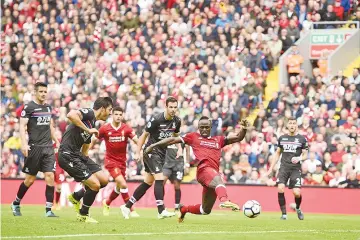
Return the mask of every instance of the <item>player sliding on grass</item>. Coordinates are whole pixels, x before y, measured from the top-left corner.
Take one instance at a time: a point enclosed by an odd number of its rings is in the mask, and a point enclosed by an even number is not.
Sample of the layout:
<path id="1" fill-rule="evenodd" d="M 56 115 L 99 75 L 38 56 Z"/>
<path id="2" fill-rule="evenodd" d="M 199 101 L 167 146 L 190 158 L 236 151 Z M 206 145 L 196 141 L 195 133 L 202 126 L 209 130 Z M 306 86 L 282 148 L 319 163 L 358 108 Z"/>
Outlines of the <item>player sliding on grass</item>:
<path id="1" fill-rule="evenodd" d="M 273 160 L 268 171 L 267 175 L 272 175 L 274 167 L 280 158 L 281 154 L 281 163 L 278 175 L 278 181 L 277 179 L 278 189 L 278 200 L 282 213 L 281 220 L 287 220 L 286 207 L 286 203 L 284 193 L 285 185 L 289 180 L 289 189 L 293 189 L 293 193 L 295 197 L 297 215 L 300 220 L 304 220 L 304 216 L 300 208 L 302 198 L 300 190 L 301 186 L 301 162 L 307 159 L 308 142 L 307 142 L 306 138 L 299 134 L 297 134 L 298 127 L 297 122 L 295 118 L 289 118 L 288 122 L 286 126 L 289 132 L 289 134 L 282 135 L 278 140 L 278 148 Z"/>
<path id="2" fill-rule="evenodd" d="M 125 178 L 126 174 L 126 152 L 129 138 L 136 144 L 137 144 L 138 139 L 132 128 L 123 122 L 124 118 L 124 112 L 122 108 L 118 106 L 113 108 L 112 115 L 112 122 L 104 125 L 99 129 L 99 134 L 98 139 L 105 141 L 106 147 L 105 163 L 105 167 L 109 172 L 116 184 L 114 189 L 108 198 L 103 200 L 103 215 L 108 216 L 110 212 L 110 204 L 121 194 L 122 197 L 125 203 L 129 200 L 128 190 Z M 132 210 L 130 214 L 131 217 L 140 217 L 136 212 Z M 96 140 L 94 138 L 91 145 L 95 144 Z"/>
<path id="3" fill-rule="evenodd" d="M 200 133 L 196 132 L 188 133 L 181 137 L 172 137 L 153 144 L 146 148 L 145 152 L 150 153 L 156 147 L 164 147 L 173 144 L 180 143 L 184 143 L 192 147 L 195 156 L 199 163 L 197 169 L 197 180 L 203 187 L 203 196 L 202 204 L 192 205 L 186 206 L 180 205 L 179 222 L 183 222 L 186 213 L 209 215 L 218 196 L 221 208 L 229 208 L 235 211 L 239 211 L 240 207 L 236 204 L 229 201 L 226 188 L 219 172 L 219 167 L 222 149 L 225 146 L 236 142 L 240 142 L 245 136 L 249 123 L 247 120 L 242 120 L 240 125 L 241 129 L 239 133 L 232 133 L 227 136 L 210 136 L 211 128 L 211 121 L 208 117 L 202 116 L 199 121 L 198 128 Z"/>

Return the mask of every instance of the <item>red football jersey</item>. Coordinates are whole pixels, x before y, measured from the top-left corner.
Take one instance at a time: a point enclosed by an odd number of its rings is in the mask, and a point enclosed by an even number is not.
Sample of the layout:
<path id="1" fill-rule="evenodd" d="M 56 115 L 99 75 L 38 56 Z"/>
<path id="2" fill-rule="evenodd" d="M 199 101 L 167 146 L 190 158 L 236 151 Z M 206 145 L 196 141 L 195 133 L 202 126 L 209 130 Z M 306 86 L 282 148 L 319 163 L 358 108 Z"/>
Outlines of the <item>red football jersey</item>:
<path id="1" fill-rule="evenodd" d="M 132 139 L 135 135 L 134 131 L 127 125 L 123 123 L 116 129 L 111 123 L 108 123 L 99 128 L 99 139 L 105 140 L 106 149 L 105 160 L 105 166 L 111 162 L 117 162 L 126 163 L 126 157 L 127 143 L 129 138 Z"/>
<path id="2" fill-rule="evenodd" d="M 210 167 L 218 171 L 221 157 L 222 149 L 225 145 L 225 136 L 214 136 L 206 138 L 202 137 L 198 132 L 194 132 L 183 135 L 181 138 L 184 143 L 192 147 L 195 157 L 199 161 L 198 170 L 200 170 L 203 168 Z"/>

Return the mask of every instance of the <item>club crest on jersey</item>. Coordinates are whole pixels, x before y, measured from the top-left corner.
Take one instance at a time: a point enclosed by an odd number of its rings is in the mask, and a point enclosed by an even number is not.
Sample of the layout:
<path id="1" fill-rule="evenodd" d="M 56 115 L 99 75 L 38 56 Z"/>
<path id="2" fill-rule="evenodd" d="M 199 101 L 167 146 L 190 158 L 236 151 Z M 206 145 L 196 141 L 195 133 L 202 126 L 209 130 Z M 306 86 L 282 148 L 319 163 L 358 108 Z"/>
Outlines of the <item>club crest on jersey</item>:
<path id="1" fill-rule="evenodd" d="M 295 143 L 299 143 L 299 139 L 295 138 L 294 142 L 295 140 Z"/>
<path id="2" fill-rule="evenodd" d="M 109 137 L 112 133 L 113 132 L 108 132 Z"/>
<path id="3" fill-rule="evenodd" d="M 172 128 L 175 128 L 176 127 L 176 123 L 174 121 L 173 124 Z"/>

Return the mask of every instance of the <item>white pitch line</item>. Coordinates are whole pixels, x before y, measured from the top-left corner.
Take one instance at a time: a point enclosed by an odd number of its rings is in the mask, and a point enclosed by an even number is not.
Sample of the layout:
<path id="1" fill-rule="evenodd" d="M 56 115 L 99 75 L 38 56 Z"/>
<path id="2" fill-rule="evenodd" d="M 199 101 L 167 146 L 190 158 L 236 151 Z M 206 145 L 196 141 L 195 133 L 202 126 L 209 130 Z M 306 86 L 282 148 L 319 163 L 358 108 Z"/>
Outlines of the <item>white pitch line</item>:
<path id="1" fill-rule="evenodd" d="M 278 233 L 294 233 L 298 232 L 303 233 L 309 232 L 314 233 L 360 233 L 360 230 L 271 230 L 267 231 L 266 230 L 262 231 L 240 231 L 230 232 L 226 231 L 202 232 L 166 232 L 162 233 L 158 232 L 131 233 L 116 233 L 112 234 L 108 233 L 98 234 L 77 234 L 63 235 L 41 236 L 5 236 L 0 238 L 5 239 L 38 239 L 59 238 L 63 238 L 86 237 L 95 237 L 118 236 L 141 236 L 164 235 L 190 235 L 213 234 L 255 234 Z"/>

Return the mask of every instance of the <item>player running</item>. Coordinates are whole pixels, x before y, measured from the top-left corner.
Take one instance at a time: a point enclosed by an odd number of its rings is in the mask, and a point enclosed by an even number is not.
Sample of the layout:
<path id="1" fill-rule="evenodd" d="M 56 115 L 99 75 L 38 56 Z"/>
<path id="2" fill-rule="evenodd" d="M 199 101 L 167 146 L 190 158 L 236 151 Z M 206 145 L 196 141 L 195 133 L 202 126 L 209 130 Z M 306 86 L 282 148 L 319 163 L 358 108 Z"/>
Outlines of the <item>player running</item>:
<path id="1" fill-rule="evenodd" d="M 228 200 L 227 191 L 219 171 L 219 167 L 222 149 L 225 146 L 236 142 L 240 142 L 245 136 L 249 124 L 247 120 L 242 120 L 240 124 L 241 128 L 240 132 L 236 134 L 234 133 L 230 134 L 226 137 L 222 136 L 210 136 L 211 128 L 211 121 L 208 117 L 204 116 L 200 118 L 198 125 L 199 133 L 197 132 L 188 133 L 181 137 L 174 137 L 165 139 L 149 146 L 145 150 L 145 152 L 150 154 L 154 149 L 182 142 L 192 147 L 195 156 L 199 163 L 197 169 L 197 180 L 203 187 L 203 199 L 202 204 L 184 206 L 180 204 L 179 222 L 183 222 L 186 213 L 199 214 L 205 215 L 210 214 L 217 197 L 220 199 L 220 208 L 229 208 L 235 211 L 239 211 L 240 209 L 238 205 Z"/>
<path id="2" fill-rule="evenodd" d="M 112 122 L 104 125 L 99 129 L 99 134 L 98 139 L 105 140 L 106 148 L 105 163 L 105 167 L 109 172 L 116 184 L 114 189 L 108 198 L 103 200 L 103 216 L 109 216 L 110 212 L 110 204 L 121 194 L 122 197 L 125 203 L 129 200 L 129 197 L 127 185 L 125 178 L 126 174 L 126 159 L 127 147 L 128 139 L 131 139 L 137 145 L 138 139 L 134 132 L 132 128 L 123 122 L 124 118 L 124 110 L 118 106 L 113 108 L 112 115 Z M 132 209 L 130 216 L 133 217 L 139 217 L 139 215 Z M 91 143 L 94 144 L 95 140 Z"/>
<path id="3" fill-rule="evenodd" d="M 308 148 L 308 143 L 305 137 L 297 133 L 298 129 L 297 122 L 295 118 L 290 118 L 287 123 L 287 127 L 289 134 L 282 135 L 278 140 L 278 148 L 273 160 L 267 173 L 268 176 L 272 175 L 274 167 L 277 163 L 281 156 L 281 162 L 278 174 L 278 178 L 277 182 L 278 186 L 278 200 L 282 213 L 281 220 L 287 220 L 286 206 L 286 202 L 284 194 L 285 186 L 289 179 L 289 189 L 293 189 L 293 193 L 295 197 L 296 209 L 298 217 L 301 221 L 305 218 L 300 208 L 300 206 L 302 199 L 300 188 L 301 188 L 301 162 L 306 160 L 307 156 Z"/>
<path id="4" fill-rule="evenodd" d="M 25 174 L 25 180 L 21 184 L 18 190 L 16 197 L 11 206 L 12 211 L 14 216 L 22 216 L 20 209 L 20 203 L 27 191 L 35 181 L 38 171 L 44 172 L 46 187 L 45 193 L 46 199 L 46 206 L 45 210 L 46 217 L 57 217 L 52 211 L 54 196 L 54 183 L 55 159 L 52 139 L 58 147 L 60 144 L 55 135 L 54 122 L 53 124 L 51 106 L 45 103 L 47 96 L 47 84 L 39 82 L 35 83 L 35 100 L 25 105 L 20 117 L 20 127 L 21 149 L 25 159 L 25 163 L 22 170 Z M 27 132 L 29 137 L 27 141 Z"/>
<path id="5" fill-rule="evenodd" d="M 78 182 L 82 182 L 84 185 L 86 190 L 82 189 L 77 192 L 75 192 L 69 196 L 69 201 L 74 204 L 75 209 L 78 213 L 77 220 L 81 222 L 97 223 L 97 221 L 89 216 L 89 209 L 93 203 L 99 190 L 107 185 L 108 181 L 108 178 L 102 170 L 100 165 L 96 163 L 88 157 L 88 152 L 91 141 L 91 138 L 93 134 L 97 136 L 99 133 L 95 126 L 96 119 L 106 121 L 112 109 L 112 99 L 108 97 L 99 97 L 95 102 L 93 108 L 85 108 L 78 110 L 72 110 L 66 115 L 71 122 L 71 123 L 67 128 L 63 136 L 59 150 L 59 165 L 72 177 Z M 83 203 L 80 210 L 80 199 L 83 198 Z"/>
<path id="6" fill-rule="evenodd" d="M 164 184 L 166 184 L 167 180 L 170 180 L 172 184 L 173 182 L 175 193 L 175 211 L 179 211 L 179 206 L 181 199 L 181 187 L 180 189 L 181 182 L 183 178 L 185 161 L 183 155 L 178 156 L 178 147 L 174 145 L 171 145 L 167 147 L 167 148 L 164 167 L 163 168 L 164 180 Z M 188 146 L 185 146 L 185 150 L 183 150 L 186 154 L 186 160 L 188 161 L 190 157 L 190 150 Z M 184 146 L 181 146 L 181 149 L 184 149 Z"/>
<path id="7" fill-rule="evenodd" d="M 164 183 L 163 167 L 165 159 L 166 147 L 159 147 L 154 149 L 153 154 L 144 154 L 144 165 L 146 174 L 144 180 L 137 188 L 128 202 L 120 207 L 122 214 L 125 219 L 129 219 L 130 215 L 130 210 L 135 202 L 140 200 L 155 181 L 154 192 L 155 197 L 158 210 L 158 218 L 161 219 L 171 217 L 175 215 L 175 213 L 166 211 L 163 201 L 164 197 L 164 190 L 163 181 Z M 138 142 L 137 154 L 138 156 L 147 138 L 149 138 L 146 147 L 163 139 L 178 135 L 180 130 L 181 121 L 180 118 L 175 115 L 178 107 L 178 103 L 176 99 L 172 97 L 166 98 L 166 108 L 165 112 L 153 116 L 147 124 L 145 129 Z"/>

